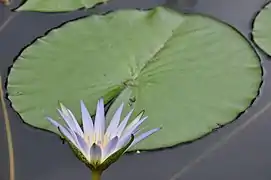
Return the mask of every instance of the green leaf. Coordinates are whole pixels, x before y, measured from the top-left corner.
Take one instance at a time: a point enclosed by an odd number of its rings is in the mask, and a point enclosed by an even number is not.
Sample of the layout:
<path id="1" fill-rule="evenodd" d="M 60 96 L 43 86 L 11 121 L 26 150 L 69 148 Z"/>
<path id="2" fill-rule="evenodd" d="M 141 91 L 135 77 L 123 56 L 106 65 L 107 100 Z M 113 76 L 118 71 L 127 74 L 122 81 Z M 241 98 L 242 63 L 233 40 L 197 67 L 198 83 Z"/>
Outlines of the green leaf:
<path id="1" fill-rule="evenodd" d="M 37 40 L 34 44 L 25 49 L 16 61 L 9 75 L 8 84 L 9 97 L 15 110 L 20 114 L 24 121 L 30 125 L 55 132 L 58 131 L 43 117 L 48 116 L 58 119 L 56 109 L 58 100 L 72 110 L 79 119 L 80 115 L 79 99 L 83 99 L 91 113 L 95 112 L 97 100 L 103 95 L 106 103 L 115 98 L 115 102 L 108 113 L 108 119 L 112 111 L 122 101 L 127 102 L 123 116 L 132 108 L 136 108 L 132 117 L 134 117 L 144 109 L 148 118 L 142 126 L 146 130 L 163 126 L 162 130 L 141 142 L 133 149 L 151 149 L 171 146 L 183 142 L 194 140 L 212 131 L 219 124 L 223 125 L 235 119 L 238 114 L 246 109 L 257 95 L 262 78 L 260 62 L 257 55 L 246 39 L 232 28 L 225 24 L 204 16 L 180 14 L 164 8 L 157 8 L 149 11 L 125 10 L 112 13 L 105 16 L 94 16 L 68 23 L 60 28 L 52 31 L 46 36 Z"/>
<path id="2" fill-rule="evenodd" d="M 106 0 L 25 0 L 24 4 L 17 9 L 17 11 L 32 11 L 51 12 L 62 12 L 76 10 L 82 8 L 90 8 L 97 4 L 98 3 L 103 3 L 108 1 Z"/>
<path id="3" fill-rule="evenodd" d="M 253 29 L 253 33 L 252 31 L 254 41 L 264 52 L 271 56 L 271 3 L 268 3 L 257 16 L 254 22 Z"/>

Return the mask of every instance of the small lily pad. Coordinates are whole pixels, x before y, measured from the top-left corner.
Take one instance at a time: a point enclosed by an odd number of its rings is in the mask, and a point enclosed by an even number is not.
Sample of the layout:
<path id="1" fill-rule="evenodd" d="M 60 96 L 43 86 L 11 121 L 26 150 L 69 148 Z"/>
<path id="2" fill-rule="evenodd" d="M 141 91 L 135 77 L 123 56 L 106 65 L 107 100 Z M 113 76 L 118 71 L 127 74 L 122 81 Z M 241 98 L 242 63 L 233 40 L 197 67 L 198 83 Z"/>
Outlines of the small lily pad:
<path id="1" fill-rule="evenodd" d="M 8 92 L 12 105 L 26 123 L 39 128 L 57 132 L 44 117 L 49 115 L 57 120 L 56 106 L 60 100 L 80 118 L 80 109 L 79 100 L 83 99 L 90 111 L 94 114 L 97 100 L 103 95 L 105 102 L 114 101 L 108 112 L 107 117 L 111 116 L 113 111 L 123 100 L 126 104 L 125 115 L 131 108 L 135 109 L 133 117 L 143 110 L 149 118 L 145 121 L 146 130 L 162 126 L 162 130 L 139 144 L 134 149 L 150 149 L 168 147 L 183 142 L 194 140 L 217 128 L 217 124 L 224 124 L 234 120 L 238 114 L 246 109 L 257 95 L 262 78 L 260 62 L 257 55 L 245 38 L 228 25 L 204 16 L 196 15 L 179 14 L 171 10 L 160 7 L 149 11 L 125 10 L 111 13 L 105 16 L 96 15 L 68 23 L 57 29 L 53 30 L 46 36 L 37 40 L 23 51 L 13 65 L 8 80 Z"/>
<path id="2" fill-rule="evenodd" d="M 25 0 L 25 2 L 16 10 L 19 11 L 32 11 L 51 12 L 60 12 L 76 10 L 82 8 L 90 8 L 98 3 L 102 3 L 108 1 L 106 0 Z"/>
<path id="3" fill-rule="evenodd" d="M 271 3 L 270 3 L 266 5 L 257 16 L 254 22 L 253 29 L 253 38 L 256 44 L 266 53 L 271 56 Z"/>

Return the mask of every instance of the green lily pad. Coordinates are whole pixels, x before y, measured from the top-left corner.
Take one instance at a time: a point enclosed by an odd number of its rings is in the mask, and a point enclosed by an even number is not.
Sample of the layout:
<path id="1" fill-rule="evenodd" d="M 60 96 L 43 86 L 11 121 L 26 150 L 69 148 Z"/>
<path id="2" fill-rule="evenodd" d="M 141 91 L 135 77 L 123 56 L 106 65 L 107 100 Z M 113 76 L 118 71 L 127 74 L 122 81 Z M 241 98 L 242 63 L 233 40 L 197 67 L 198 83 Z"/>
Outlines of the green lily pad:
<path id="1" fill-rule="evenodd" d="M 253 38 L 255 42 L 263 51 L 269 55 L 271 55 L 271 3 L 268 3 L 257 16 L 254 22 L 252 35 L 253 33 Z"/>
<path id="2" fill-rule="evenodd" d="M 261 69 L 258 57 L 250 45 L 242 36 L 233 29 L 225 24 L 204 16 L 196 15 L 179 14 L 173 11 L 160 7 L 150 11 L 125 10 L 112 13 L 105 16 L 93 16 L 67 23 L 60 28 L 53 30 L 46 36 L 39 39 L 23 51 L 16 61 L 9 75 L 8 84 L 9 97 L 15 110 L 19 113 L 24 121 L 30 125 L 58 133 L 56 129 L 45 120 L 45 116 L 59 117 L 55 111 L 59 100 L 75 112 L 76 116 L 80 118 L 80 109 L 79 100 L 83 99 L 91 112 L 95 112 L 97 100 L 103 95 L 106 102 L 115 99 L 107 115 L 109 117 L 121 101 L 126 102 L 125 112 L 135 107 L 133 118 L 142 110 L 146 111 L 148 119 L 143 126 L 149 129 L 163 126 L 162 130 L 137 145 L 135 149 L 150 149 L 166 147 L 189 141 L 194 140 L 210 132 L 220 124 L 224 124 L 230 122 L 241 112 L 245 110 L 256 96 L 261 82 Z"/>
<path id="3" fill-rule="evenodd" d="M 16 10 L 19 11 L 32 11 L 51 12 L 60 12 L 76 10 L 82 8 L 90 8 L 99 3 L 103 3 L 108 1 L 106 0 L 25 0 L 25 2 Z"/>

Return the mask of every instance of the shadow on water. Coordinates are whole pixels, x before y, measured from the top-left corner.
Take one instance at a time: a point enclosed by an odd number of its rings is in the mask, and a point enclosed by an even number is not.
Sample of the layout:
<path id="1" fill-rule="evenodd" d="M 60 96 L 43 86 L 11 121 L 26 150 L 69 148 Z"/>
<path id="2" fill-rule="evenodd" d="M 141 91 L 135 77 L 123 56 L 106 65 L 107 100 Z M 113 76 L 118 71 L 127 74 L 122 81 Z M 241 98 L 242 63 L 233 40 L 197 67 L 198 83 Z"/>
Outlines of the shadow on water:
<path id="1" fill-rule="evenodd" d="M 210 154 L 204 159 L 191 165 L 202 153 L 211 148 L 229 134 L 242 125 L 255 114 L 265 107 L 271 99 L 269 94 L 271 87 L 271 82 L 265 81 L 262 91 L 262 95 L 250 109 L 236 121 L 193 143 L 162 150 L 138 154 L 132 153 L 126 155 L 117 163 L 104 173 L 104 179 L 127 179 L 131 180 L 144 179 L 166 180 L 193 180 L 198 179 L 219 180 L 238 180 L 242 179 L 251 180 L 269 180 L 271 176 L 269 169 L 271 165 L 271 159 L 270 155 L 271 147 L 264 138 L 271 135 L 271 122 L 267 120 L 271 112 L 266 112 L 257 118 L 257 122 L 253 122 L 253 125 L 248 126 L 228 141 L 220 148 Z M 57 27 L 65 22 L 93 13 L 103 13 L 119 9 L 127 8 L 148 9 L 160 5 L 164 5 L 178 11 L 193 13 L 197 12 L 217 18 L 233 26 L 248 38 L 250 31 L 252 19 L 266 1 L 262 0 L 184 0 L 113 0 L 107 4 L 97 6 L 87 11 L 81 10 L 70 13 L 42 13 L 26 12 L 15 14 L 0 6 L 0 71 L 2 75 L 6 76 L 15 56 L 26 46 L 38 37 L 42 36 L 50 29 Z M 16 180 L 56 180 L 90 179 L 90 171 L 74 157 L 67 145 L 63 145 L 55 135 L 32 128 L 23 123 L 13 109 L 9 108 L 15 150 Z M 0 145 L 1 149 L 0 160 L 0 180 L 8 180 L 8 156 L 3 121 L 0 121 Z M 271 71 L 271 61 L 263 61 L 265 72 Z M 189 167 L 187 172 L 179 176 L 177 172 Z M 21 2 L 15 1 L 14 7 Z M 267 58 L 261 54 L 262 59 Z M 269 78 L 268 72 L 265 78 Z M 173 179 L 170 178 L 177 174 Z"/>

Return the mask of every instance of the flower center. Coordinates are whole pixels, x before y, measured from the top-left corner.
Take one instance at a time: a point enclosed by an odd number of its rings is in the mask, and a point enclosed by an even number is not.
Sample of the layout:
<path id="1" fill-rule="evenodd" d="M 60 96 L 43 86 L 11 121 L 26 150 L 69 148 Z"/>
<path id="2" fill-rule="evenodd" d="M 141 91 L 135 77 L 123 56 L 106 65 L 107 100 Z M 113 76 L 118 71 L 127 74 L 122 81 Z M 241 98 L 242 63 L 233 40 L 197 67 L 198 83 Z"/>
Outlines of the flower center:
<path id="1" fill-rule="evenodd" d="M 110 139 L 111 138 L 107 135 L 104 135 L 104 136 L 102 140 L 98 140 L 95 135 L 91 136 L 85 134 L 84 137 L 84 139 L 88 146 L 91 147 L 93 143 L 94 143 L 99 146 L 100 146 L 101 149 L 105 148 L 108 143 L 109 143 Z"/>

